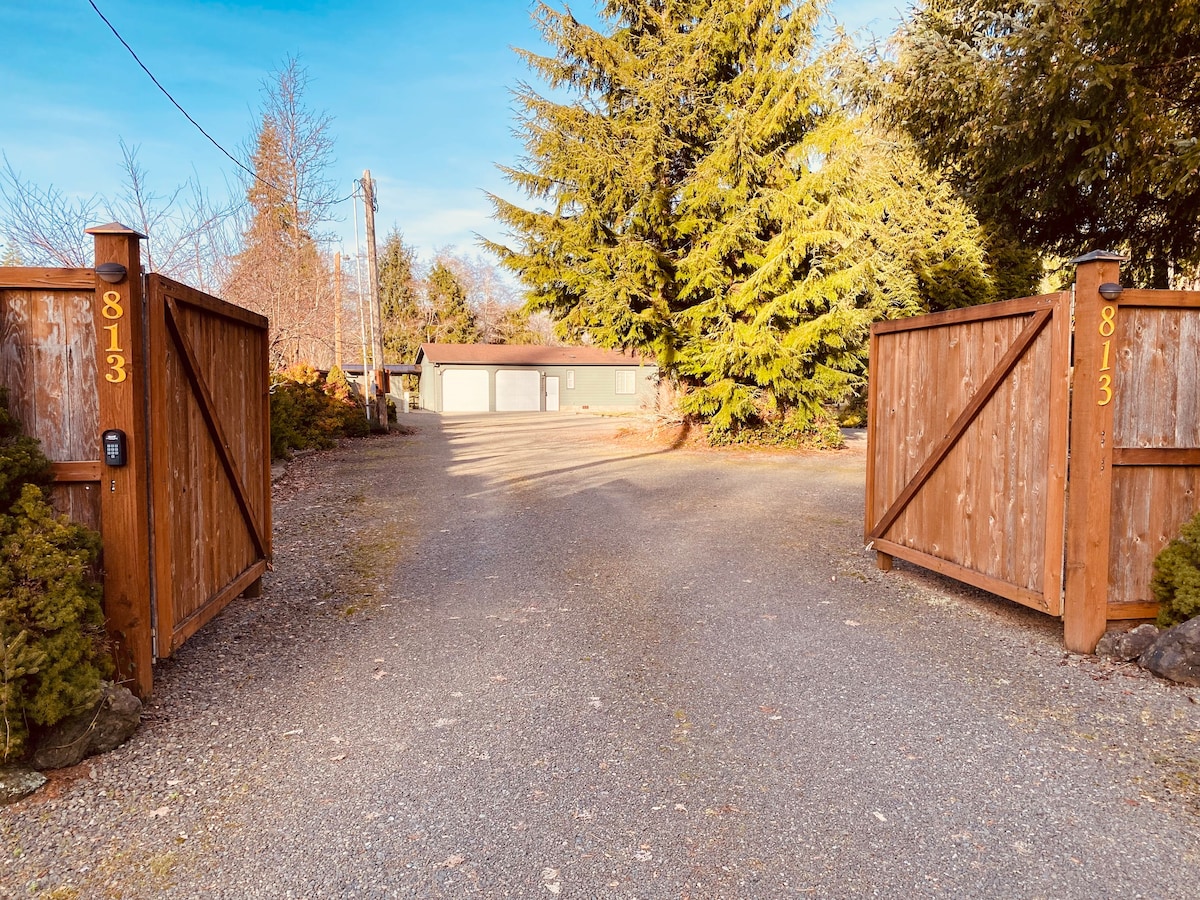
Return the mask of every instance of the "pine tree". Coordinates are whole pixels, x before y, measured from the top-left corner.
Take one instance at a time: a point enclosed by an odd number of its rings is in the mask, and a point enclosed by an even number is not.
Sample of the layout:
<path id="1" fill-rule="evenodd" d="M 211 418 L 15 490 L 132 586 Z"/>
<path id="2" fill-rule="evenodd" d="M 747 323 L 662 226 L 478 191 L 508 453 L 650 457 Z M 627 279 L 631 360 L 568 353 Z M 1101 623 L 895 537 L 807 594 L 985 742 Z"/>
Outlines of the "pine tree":
<path id="1" fill-rule="evenodd" d="M 459 280 L 445 264 L 439 261 L 434 266 L 427 279 L 426 294 L 423 306 L 425 318 L 424 337 L 426 342 L 439 343 L 476 343 L 479 337 L 475 316 L 469 305 L 466 292 Z"/>
<path id="2" fill-rule="evenodd" d="M 723 440 L 746 430 L 792 438 L 825 422 L 827 409 L 862 385 L 868 328 L 873 320 L 990 299 L 977 226 L 960 203 L 920 168 L 908 147 L 879 137 L 837 100 L 813 33 L 825 3 L 782 0 L 699 0 L 667 4 L 641 0 L 609 0 L 600 13 L 611 30 L 603 34 L 541 3 L 536 16 L 554 56 L 522 55 L 555 92 L 575 92 L 575 102 L 557 103 L 524 86 L 517 94 L 528 154 L 526 166 L 503 171 L 541 207 L 529 210 L 494 196 L 495 213 L 518 239 L 514 247 L 491 246 L 529 288 L 530 306 L 553 314 L 564 336 L 648 353 L 686 388 L 683 409 L 711 423 L 710 434 Z M 920 226 L 924 245 L 905 239 L 905 227 Z"/>
<path id="3" fill-rule="evenodd" d="M 546 318 L 544 313 L 531 316 L 523 307 L 515 306 L 501 307 L 499 315 L 493 325 L 488 343 L 501 344 L 523 344 L 542 345 L 551 343 L 552 335 L 548 333 L 548 329 L 539 328 L 542 319 Z"/>
<path id="4" fill-rule="evenodd" d="M 415 257 L 413 249 L 405 244 L 399 229 L 393 229 L 386 238 L 378 260 L 380 300 L 385 363 L 405 363 L 413 361 L 422 339 L 422 322 L 417 281 L 414 272 Z"/>
<path id="5" fill-rule="evenodd" d="M 302 103 L 307 76 L 293 59 L 267 85 L 264 107 L 250 163 L 255 175 L 246 188 L 252 214 L 224 291 L 228 299 L 266 315 L 270 321 L 271 360 L 276 370 L 300 361 L 327 362 L 332 356 L 332 305 L 331 272 L 318 243 L 318 230 L 328 215 L 334 199 L 334 185 L 324 177 L 332 153 L 328 116 L 311 114 Z"/>
<path id="6" fill-rule="evenodd" d="M 1051 252 L 1071 256 L 1097 249 L 1125 249 L 1132 254 L 1128 270 L 1139 280 L 1167 288 L 1172 276 L 1191 275 L 1200 261 L 1200 80 L 1200 4 L 1195 0 L 1159 4 L 1133 0 L 1072 0 L 1050 3 L 1021 0 L 923 0 L 896 35 L 897 58 L 885 67 L 894 118 L 914 135 L 926 160 L 946 167 L 987 223 Z"/>
<path id="7" fill-rule="evenodd" d="M 20 266 L 24 265 L 19 249 L 15 244 L 9 243 L 3 244 L 3 251 L 0 255 L 0 266 Z"/>

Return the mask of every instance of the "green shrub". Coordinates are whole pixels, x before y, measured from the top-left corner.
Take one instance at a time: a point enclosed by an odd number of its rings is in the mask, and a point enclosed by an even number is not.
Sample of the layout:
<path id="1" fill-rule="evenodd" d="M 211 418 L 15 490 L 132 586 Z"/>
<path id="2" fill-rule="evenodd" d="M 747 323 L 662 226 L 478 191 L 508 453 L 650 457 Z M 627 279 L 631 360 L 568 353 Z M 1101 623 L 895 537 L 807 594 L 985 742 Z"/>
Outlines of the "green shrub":
<path id="1" fill-rule="evenodd" d="M 295 449 L 325 449 L 333 446 L 338 437 L 366 436 L 370 430 L 361 401 L 357 400 L 353 390 L 340 369 L 334 368 L 327 378 L 309 364 L 299 364 L 273 376 L 271 391 L 271 458 L 288 458 Z"/>
<path id="2" fill-rule="evenodd" d="M 1200 512 L 1182 530 L 1181 535 L 1172 541 L 1159 553 L 1154 562 L 1154 574 L 1151 581 L 1151 588 L 1160 605 L 1158 620 L 1159 626 L 1165 628 L 1178 624 L 1200 614 Z"/>
<path id="3" fill-rule="evenodd" d="M 112 673 L 112 662 L 105 643 L 101 587 L 96 576 L 100 546 L 99 535 L 54 513 L 40 485 L 48 478 L 49 464 L 34 440 L 24 435 L 9 411 L 7 392 L 0 388 L 0 763 L 22 757 L 31 728 L 47 727 L 90 706 L 99 695 L 101 680 Z"/>
<path id="4" fill-rule="evenodd" d="M 835 418 L 828 414 L 813 420 L 801 421 L 800 417 L 782 418 L 742 425 L 726 430 L 719 429 L 710 424 L 706 427 L 705 432 L 708 443 L 715 447 L 728 446 L 769 447 L 793 449 L 837 449 L 845 446 L 843 436 Z"/>

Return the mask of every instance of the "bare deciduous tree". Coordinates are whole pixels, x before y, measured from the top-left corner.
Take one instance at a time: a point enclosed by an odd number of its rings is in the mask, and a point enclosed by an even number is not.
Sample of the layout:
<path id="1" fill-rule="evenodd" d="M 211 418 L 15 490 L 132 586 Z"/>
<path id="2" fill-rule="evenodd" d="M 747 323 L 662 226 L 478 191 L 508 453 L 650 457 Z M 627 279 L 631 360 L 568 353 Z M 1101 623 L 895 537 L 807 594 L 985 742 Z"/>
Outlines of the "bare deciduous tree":
<path id="1" fill-rule="evenodd" d="M 97 194 L 85 199 L 74 198 L 52 185 L 44 189 L 22 178 L 7 159 L 0 175 L 0 230 L 11 250 L 27 264 L 74 267 L 91 266 L 93 245 L 84 230 L 108 220 L 118 221 L 148 236 L 144 250 L 147 269 L 209 290 L 218 282 L 233 251 L 238 202 L 231 200 L 216 204 L 194 179 L 166 194 L 155 193 L 137 156 L 138 150 L 120 141 L 124 178 L 120 193 L 110 200 Z"/>
<path id="2" fill-rule="evenodd" d="M 215 206 L 210 197 L 194 179 L 164 195 L 155 193 L 150 186 L 146 172 L 138 160 L 138 147 L 131 147 L 120 141 L 124 177 L 123 190 L 116 202 L 107 205 L 110 217 L 148 236 L 145 252 L 147 269 L 193 284 L 203 290 L 213 289 L 227 269 L 227 261 L 234 247 L 238 202 L 232 199 Z"/>
<path id="3" fill-rule="evenodd" d="M 94 225 L 103 203 L 98 194 L 85 198 L 74 198 L 52 185 L 44 189 L 23 179 L 5 155 L 0 173 L 0 200 L 3 204 L 0 214 L 0 229 L 10 247 L 15 249 L 25 264 L 70 267 L 86 267 L 92 264 L 92 241 L 85 235 L 85 229 Z"/>

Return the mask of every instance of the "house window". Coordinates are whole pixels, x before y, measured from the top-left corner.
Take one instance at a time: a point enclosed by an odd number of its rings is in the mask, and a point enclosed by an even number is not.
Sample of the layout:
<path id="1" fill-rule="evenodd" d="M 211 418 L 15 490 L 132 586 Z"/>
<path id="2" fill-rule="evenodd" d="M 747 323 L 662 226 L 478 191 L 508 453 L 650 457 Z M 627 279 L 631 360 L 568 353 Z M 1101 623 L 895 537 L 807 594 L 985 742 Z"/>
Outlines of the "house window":
<path id="1" fill-rule="evenodd" d="M 574 370 L 568 370 L 566 374 L 566 389 L 574 389 L 575 385 L 575 374 Z"/>
<path id="2" fill-rule="evenodd" d="M 636 383 L 636 373 L 632 370 L 617 370 L 615 373 L 615 394 L 625 394 L 631 395 L 636 393 L 635 387 Z"/>

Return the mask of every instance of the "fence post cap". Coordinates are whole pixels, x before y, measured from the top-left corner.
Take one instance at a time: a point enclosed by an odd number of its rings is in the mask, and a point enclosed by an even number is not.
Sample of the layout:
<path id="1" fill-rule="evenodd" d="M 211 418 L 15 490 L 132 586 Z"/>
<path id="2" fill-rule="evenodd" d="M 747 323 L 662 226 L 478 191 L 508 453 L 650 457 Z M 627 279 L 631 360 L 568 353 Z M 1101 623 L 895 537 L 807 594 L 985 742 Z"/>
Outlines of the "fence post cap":
<path id="1" fill-rule="evenodd" d="M 114 222 L 103 225 L 97 226 L 85 229 L 85 233 L 91 235 L 109 234 L 116 235 L 129 235 L 145 240 L 147 236 L 128 227 L 118 222 Z"/>
<path id="2" fill-rule="evenodd" d="M 1128 261 L 1128 257 L 1111 251 L 1097 250 L 1071 260 L 1068 264 L 1075 265 L 1087 263 L 1108 261 L 1115 262 L 1124 262 Z"/>

